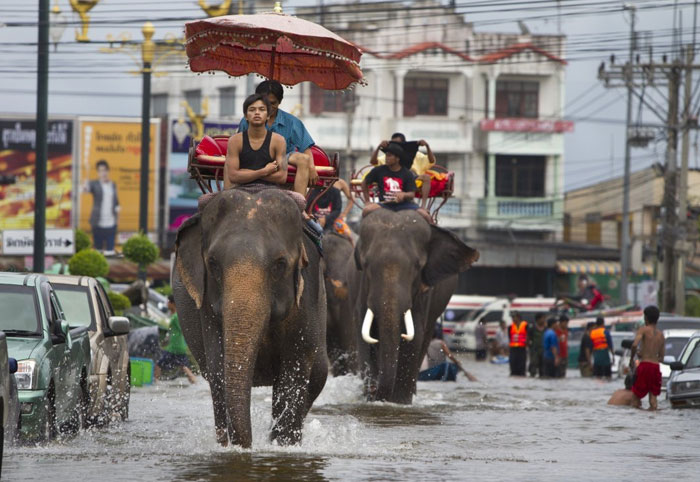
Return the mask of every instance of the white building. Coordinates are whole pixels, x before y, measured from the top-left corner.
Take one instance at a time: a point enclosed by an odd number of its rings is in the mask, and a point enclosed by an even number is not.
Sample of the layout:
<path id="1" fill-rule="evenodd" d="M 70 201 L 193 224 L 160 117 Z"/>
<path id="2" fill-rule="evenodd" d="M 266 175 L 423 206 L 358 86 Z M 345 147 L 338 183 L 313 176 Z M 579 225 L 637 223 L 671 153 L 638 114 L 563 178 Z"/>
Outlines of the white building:
<path id="1" fill-rule="evenodd" d="M 346 93 L 323 91 L 308 82 L 287 90 L 281 107 L 301 118 L 318 145 L 331 152 L 339 150 L 345 174 L 366 165 L 375 146 L 395 132 L 403 132 L 409 140 L 426 139 L 442 165 L 455 173 L 455 196 L 441 211 L 439 224 L 458 230 L 483 253 L 479 266 L 508 271 L 521 268 L 554 271 L 556 256 L 551 248 L 537 248 L 536 243 L 562 240 L 564 133 L 573 127 L 564 120 L 564 38 L 560 36 L 522 35 L 477 32 L 453 9 L 433 0 L 415 0 L 408 9 L 396 9 L 397 3 L 346 3 L 296 9 L 296 15 L 318 22 L 361 47 L 364 52 L 361 64 L 367 84 Z M 186 99 L 196 112 L 202 98 L 210 98 L 209 118 L 239 120 L 242 115 L 242 102 L 253 85 L 244 78 L 228 78 L 227 74 L 198 75 L 163 77 L 153 81 L 154 114 L 182 115 L 181 100 Z M 516 291 L 523 296 L 527 290 L 516 283 L 501 292 Z M 514 247 L 514 240 L 536 242 L 527 247 Z M 517 279 L 517 272 L 509 272 L 506 279 Z"/>

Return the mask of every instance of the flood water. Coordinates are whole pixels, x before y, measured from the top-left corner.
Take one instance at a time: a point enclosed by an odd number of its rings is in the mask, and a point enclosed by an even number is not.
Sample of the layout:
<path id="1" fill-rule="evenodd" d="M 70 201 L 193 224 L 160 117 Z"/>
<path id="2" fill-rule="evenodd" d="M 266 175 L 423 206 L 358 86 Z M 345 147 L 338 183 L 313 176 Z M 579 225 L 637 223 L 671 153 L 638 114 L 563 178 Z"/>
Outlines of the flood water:
<path id="1" fill-rule="evenodd" d="M 129 421 L 105 428 L 83 431 L 72 439 L 41 446 L 6 448 L 2 480 L 102 481 L 133 480 L 155 481 L 291 480 L 465 480 L 469 479 L 572 480 L 606 479 L 623 480 L 696 480 L 700 471 L 700 410 L 672 410 L 661 394 L 659 413 L 605 405 L 612 391 L 623 386 L 620 379 L 610 383 L 578 378 L 577 373 L 564 380 L 509 379 L 507 365 L 492 365 L 464 357 L 466 367 L 481 380 L 473 383 L 460 375 L 456 383 L 420 382 L 413 406 L 363 402 L 359 377 L 330 378 L 307 418 L 301 447 L 279 447 L 266 440 L 270 423 L 271 389 L 255 389 L 252 412 L 254 444 L 252 449 L 221 448 L 215 441 L 209 386 L 201 379 L 191 387 L 184 378 L 132 390 Z"/>

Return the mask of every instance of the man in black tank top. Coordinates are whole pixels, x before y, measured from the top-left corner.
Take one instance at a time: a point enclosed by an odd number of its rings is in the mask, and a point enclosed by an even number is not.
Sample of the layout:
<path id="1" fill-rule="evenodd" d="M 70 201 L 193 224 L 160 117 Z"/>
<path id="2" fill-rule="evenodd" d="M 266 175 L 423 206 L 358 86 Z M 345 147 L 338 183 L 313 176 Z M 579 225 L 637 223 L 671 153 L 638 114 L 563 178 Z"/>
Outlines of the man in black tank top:
<path id="1" fill-rule="evenodd" d="M 286 146 L 284 138 L 280 135 L 267 130 L 265 126 L 268 117 L 269 107 L 269 102 L 265 96 L 258 94 L 253 94 L 244 101 L 244 114 L 249 126 L 247 131 L 229 137 L 225 167 L 224 187 L 228 188 L 234 185 L 239 185 L 255 183 L 280 185 L 285 183 L 287 179 Z"/>

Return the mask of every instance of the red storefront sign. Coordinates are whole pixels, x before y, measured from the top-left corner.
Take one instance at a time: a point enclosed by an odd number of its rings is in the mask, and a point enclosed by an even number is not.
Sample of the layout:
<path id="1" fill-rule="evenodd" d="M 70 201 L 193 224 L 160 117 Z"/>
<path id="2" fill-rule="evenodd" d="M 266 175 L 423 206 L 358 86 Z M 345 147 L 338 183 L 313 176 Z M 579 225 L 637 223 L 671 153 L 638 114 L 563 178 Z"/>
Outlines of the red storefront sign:
<path id="1" fill-rule="evenodd" d="M 484 119 L 480 121 L 480 127 L 482 131 L 530 132 L 557 133 L 573 132 L 574 123 L 570 121 L 552 121 L 535 119 L 519 118 L 499 118 L 497 119 Z"/>

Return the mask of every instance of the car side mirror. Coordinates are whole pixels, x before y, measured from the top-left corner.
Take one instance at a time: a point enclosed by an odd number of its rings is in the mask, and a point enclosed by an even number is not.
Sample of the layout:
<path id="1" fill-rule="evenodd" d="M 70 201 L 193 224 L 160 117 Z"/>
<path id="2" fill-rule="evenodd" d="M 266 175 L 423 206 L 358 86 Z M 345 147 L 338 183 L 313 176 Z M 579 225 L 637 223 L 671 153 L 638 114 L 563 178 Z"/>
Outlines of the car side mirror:
<path id="1" fill-rule="evenodd" d="M 672 371 L 679 371 L 684 369 L 684 366 L 682 362 L 675 361 L 669 364 L 669 365 Z"/>
<path id="2" fill-rule="evenodd" d="M 621 357 L 624 355 L 624 350 L 622 349 L 616 349 L 614 352 L 615 355 Z"/>
<path id="3" fill-rule="evenodd" d="M 632 348 L 633 340 L 631 339 L 626 339 L 621 341 L 621 346 L 626 349 L 630 349 Z"/>
<path id="4" fill-rule="evenodd" d="M 123 335 L 129 333 L 130 329 L 130 323 L 128 318 L 121 316 L 111 316 L 108 320 L 108 326 L 111 332 L 115 335 Z"/>
<path id="5" fill-rule="evenodd" d="M 665 357 L 664 355 L 663 363 L 669 365 L 677 360 L 676 359 L 673 355 L 666 355 Z"/>
<path id="6" fill-rule="evenodd" d="M 69 323 L 65 320 L 61 320 L 60 323 L 60 330 L 62 335 L 63 335 L 66 345 L 66 349 L 69 350 L 72 348 L 72 339 L 70 335 L 70 327 Z"/>
<path id="7" fill-rule="evenodd" d="M 11 357 L 9 358 L 8 359 L 8 363 L 9 373 L 12 374 L 16 373 L 18 369 L 18 363 L 16 359 Z"/>

